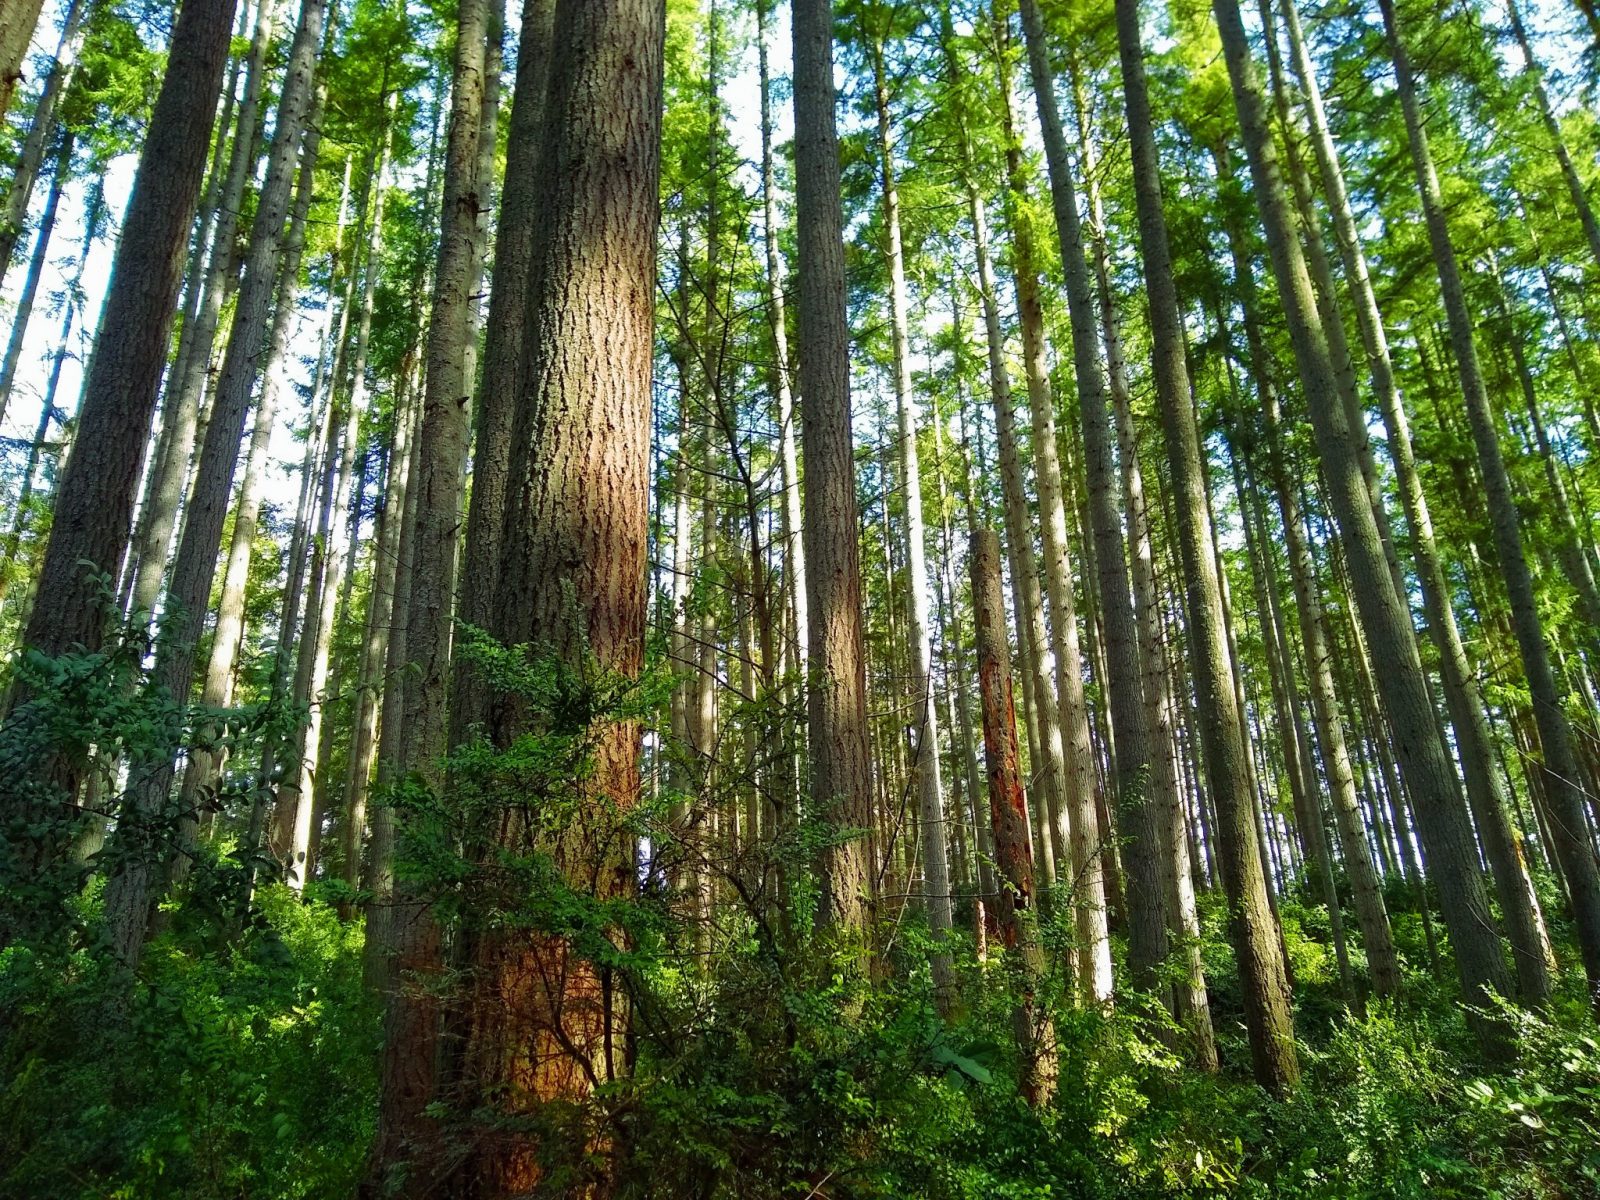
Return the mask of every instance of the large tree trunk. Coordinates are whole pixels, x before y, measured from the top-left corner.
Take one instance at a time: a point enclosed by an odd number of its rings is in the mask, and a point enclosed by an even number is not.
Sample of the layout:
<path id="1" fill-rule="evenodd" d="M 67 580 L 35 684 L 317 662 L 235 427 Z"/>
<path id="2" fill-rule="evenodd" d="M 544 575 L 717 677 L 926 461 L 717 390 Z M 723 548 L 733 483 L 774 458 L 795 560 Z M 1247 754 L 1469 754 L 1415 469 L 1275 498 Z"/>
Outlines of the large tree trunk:
<path id="1" fill-rule="evenodd" d="M 1578 766 L 1563 705 L 1563 693 L 1553 670 L 1523 544 L 1519 520 L 1477 354 L 1473 318 L 1469 311 L 1427 138 L 1415 80 L 1392 0 L 1380 0 L 1424 215 L 1443 297 L 1453 353 L 1482 477 L 1497 557 L 1509 598 L 1513 629 L 1529 686 L 1543 755 L 1542 774 L 1557 854 L 1569 887 L 1575 923 L 1589 986 L 1591 1006 L 1600 1012 L 1600 876 L 1578 785 Z M 1449 919 L 1452 906 L 1446 901 L 1445 915 Z"/>
<path id="2" fill-rule="evenodd" d="M 872 779 L 868 742 L 862 601 L 849 374 L 849 332 L 846 314 L 841 189 L 833 75 L 831 0 L 795 0 L 792 16 L 800 308 L 799 368 L 806 477 L 803 530 L 808 596 L 808 714 L 812 815 L 845 830 L 870 828 Z M 821 917 L 847 940 L 864 940 L 873 908 L 868 849 L 855 837 L 823 852 Z"/>
<path id="3" fill-rule="evenodd" d="M 1154 346 L 1154 371 L 1178 517 L 1176 531 L 1187 595 L 1188 636 L 1206 770 L 1219 825 L 1217 843 L 1230 910 L 1230 926 L 1245 1002 L 1245 1012 L 1256 1081 L 1278 1096 L 1290 1091 L 1299 1077 L 1286 969 L 1269 901 L 1254 828 L 1253 807 L 1245 765 L 1246 750 L 1234 700 L 1221 596 L 1209 526 L 1198 436 L 1191 404 L 1182 326 L 1169 249 L 1158 160 L 1142 50 L 1138 0 L 1116 0 L 1116 20 L 1129 127 L 1140 238 Z"/>
<path id="4" fill-rule="evenodd" d="M 510 640 L 577 670 L 589 662 L 629 679 L 642 668 L 645 637 L 651 390 L 664 20 L 660 0 L 563 0 L 558 9 L 529 317 L 528 387 L 516 417 L 499 611 Z M 473 954 L 477 970 L 467 1057 L 468 1096 L 516 1118 L 549 1101 L 581 1102 L 594 1084 L 613 1081 L 629 1070 L 627 993 L 613 971 L 579 955 L 563 938 L 507 927 L 480 934 Z M 581 807 L 549 849 L 571 885 L 605 901 L 633 895 L 636 887 L 633 843 L 624 820 L 639 798 L 640 729 L 636 721 L 595 713 Z M 468 1167 L 472 1195 L 521 1195 L 540 1181 L 539 1148 L 528 1135 L 496 1130 L 479 1144 Z M 526 712 L 524 698 L 506 697 L 495 706 L 499 740 L 542 729 L 543 715 Z M 512 851 L 529 852 L 530 825 L 514 807 L 501 816 L 498 837 Z"/>
<path id="5" fill-rule="evenodd" d="M 1023 794 L 1012 692 L 1012 679 L 1002 591 L 999 536 L 991 530 L 974 530 L 971 545 L 972 599 L 975 619 L 983 730 L 996 865 L 1006 884 L 996 901 L 1002 936 L 1007 950 L 1016 956 L 1017 1002 L 1013 1018 L 1022 1064 L 1022 1091 L 1030 1105 L 1046 1107 L 1055 1093 L 1059 1071 L 1054 1023 L 1048 1003 L 1038 994 L 1046 968 L 1040 944 L 1025 801 Z"/>

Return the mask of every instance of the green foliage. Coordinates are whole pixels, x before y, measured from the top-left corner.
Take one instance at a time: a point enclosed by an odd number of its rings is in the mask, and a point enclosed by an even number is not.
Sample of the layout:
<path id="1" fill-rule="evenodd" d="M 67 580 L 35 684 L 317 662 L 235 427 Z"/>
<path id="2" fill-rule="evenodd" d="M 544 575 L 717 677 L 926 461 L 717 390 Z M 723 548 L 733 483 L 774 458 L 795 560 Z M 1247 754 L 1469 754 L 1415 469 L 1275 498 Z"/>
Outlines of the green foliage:
<path id="1" fill-rule="evenodd" d="M 377 1010 L 361 983 L 361 925 L 342 923 L 329 906 L 303 903 L 276 885 L 257 895 L 254 923 L 233 940 L 202 936 L 198 930 L 158 938 L 147 950 L 139 983 L 129 995 L 124 974 L 104 957 L 83 949 L 60 961 L 17 946 L 0 953 L 0 1035 L 0 1196 L 39 1200 L 116 1197 L 326 1197 L 351 1193 L 373 1130 L 376 1088 Z"/>

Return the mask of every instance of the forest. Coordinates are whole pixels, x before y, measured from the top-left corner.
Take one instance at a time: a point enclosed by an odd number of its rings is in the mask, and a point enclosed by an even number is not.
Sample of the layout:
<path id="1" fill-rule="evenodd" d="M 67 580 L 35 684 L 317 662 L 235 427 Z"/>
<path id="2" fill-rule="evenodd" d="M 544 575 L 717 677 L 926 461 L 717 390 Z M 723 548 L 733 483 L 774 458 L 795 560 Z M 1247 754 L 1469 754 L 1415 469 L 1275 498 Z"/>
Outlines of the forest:
<path id="1" fill-rule="evenodd" d="M 0 1200 L 513 1200 L 1142 1200 L 1146 1198 L 1581 1200 L 1600 1196 L 1600 295 L 1600 5 L 1593 0 L 419 0 L 415 0 L 0 0 Z"/>

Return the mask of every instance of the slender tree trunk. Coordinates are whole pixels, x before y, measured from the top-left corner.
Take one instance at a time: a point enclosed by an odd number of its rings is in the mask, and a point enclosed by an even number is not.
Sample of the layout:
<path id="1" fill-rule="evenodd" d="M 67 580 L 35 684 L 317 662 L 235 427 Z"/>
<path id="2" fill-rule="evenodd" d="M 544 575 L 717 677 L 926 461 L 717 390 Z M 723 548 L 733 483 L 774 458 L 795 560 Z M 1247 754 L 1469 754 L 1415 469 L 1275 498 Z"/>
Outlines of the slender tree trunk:
<path id="1" fill-rule="evenodd" d="M 1463 992 L 1472 1004 L 1482 1003 L 1487 991 L 1506 992 L 1509 986 L 1494 919 L 1488 907 L 1460 787 L 1441 736 L 1407 608 L 1395 588 L 1356 443 L 1365 435 L 1353 430 L 1294 224 L 1267 124 L 1266 107 L 1235 0 L 1213 0 L 1272 264 L 1312 419 L 1312 423 L 1365 634 L 1386 667 L 1377 677 L 1394 743 L 1417 812 L 1454 946 Z M 1487 1053 L 1504 1052 L 1503 1033 L 1492 1020 L 1473 1017 L 1475 1028 Z"/>
<path id="2" fill-rule="evenodd" d="M 943 939 L 952 926 L 943 789 L 938 739 L 937 712 L 932 689 L 932 623 L 928 598 L 931 590 L 927 563 L 918 433 L 921 418 L 912 383 L 907 308 L 907 292 L 886 75 L 881 40 L 872 45 L 878 142 L 888 261 L 895 392 L 899 446 L 899 479 L 905 506 L 908 557 L 906 587 L 912 709 L 908 723 L 916 728 L 910 767 L 918 797 L 926 914 L 935 939 Z M 948 950 L 939 949 L 932 960 L 936 1004 L 946 1012 L 954 1002 L 955 980 Z"/>
<path id="3" fill-rule="evenodd" d="M 57 49 L 31 116 L 26 137 L 0 213 L 0 284 L 4 279 L 11 259 L 24 228 L 34 186 L 52 135 L 56 131 L 55 111 L 58 101 L 70 83 L 76 69 L 84 20 L 88 14 L 91 0 L 69 0 Z M 74 139 L 64 132 L 58 144 L 68 144 Z"/>
<path id="4" fill-rule="evenodd" d="M 1428 625 L 1439 652 L 1444 696 L 1461 757 L 1469 802 L 1490 862 L 1513 951 L 1520 994 L 1527 1003 L 1541 1004 L 1549 997 L 1550 981 L 1544 951 L 1548 939 L 1519 843 L 1507 816 L 1509 798 L 1496 767 L 1492 740 L 1481 697 L 1462 642 L 1435 541 L 1430 513 L 1415 459 L 1406 410 L 1395 378 L 1387 337 L 1313 67 L 1294 0 L 1281 0 L 1295 70 L 1305 94 L 1312 139 L 1376 394 L 1383 416 Z"/>
<path id="5" fill-rule="evenodd" d="M 251 247 L 240 287 L 227 356 L 197 467 L 195 493 L 187 513 L 164 607 L 167 626 L 158 646 L 154 677 L 177 703 L 188 703 L 200 631 L 213 580 L 250 396 L 266 348 L 268 315 L 275 288 L 279 252 L 303 130 L 320 124 L 321 99 L 313 83 L 325 12 L 322 0 L 304 0 L 280 102 L 268 169 L 252 228 Z M 136 963 L 145 932 L 152 889 L 150 837 L 160 836 L 179 747 L 172 744 L 165 762 L 155 762 L 127 801 L 118 834 L 126 826 L 133 840 L 124 866 L 108 883 L 106 906 L 118 952 L 125 961 Z"/>
<path id="6" fill-rule="evenodd" d="M 272 40 L 277 0 L 260 0 L 226 176 L 217 200 L 216 219 L 199 308 L 193 321 L 186 321 L 179 338 L 178 366 L 167 375 L 162 451 L 152 463 L 140 523 L 128 613 L 149 616 L 159 600 L 178 513 L 184 497 L 192 450 L 198 467 L 197 431 L 223 305 L 238 281 L 240 265 L 235 240 L 247 185 L 253 175 L 258 155 L 256 141 L 267 54 Z"/>
<path id="7" fill-rule="evenodd" d="M 458 9 L 431 318 L 427 332 L 424 385 L 410 491 L 415 493 L 415 509 L 401 540 L 410 547 L 403 660 L 411 671 L 396 725 L 394 779 L 407 778 L 437 796 L 444 790 L 449 731 L 452 635 L 464 465 L 468 446 L 472 381 L 466 377 L 466 344 L 473 328 L 471 286 L 477 249 L 479 157 L 486 46 L 486 0 L 464 0 Z M 427 1109 L 436 1099 L 443 1066 L 438 979 L 444 968 L 441 928 L 419 883 L 389 878 L 393 899 L 382 926 L 383 948 L 390 959 L 378 1128 L 363 1194 L 379 1195 L 388 1169 L 407 1162 L 405 1196 L 434 1195 L 443 1166 L 436 1122 Z"/>
<path id="8" fill-rule="evenodd" d="M 783 496 L 782 519 L 785 576 L 788 582 L 795 624 L 797 661 L 803 674 L 808 668 L 809 613 L 801 495 L 790 352 L 787 327 L 784 265 L 778 241 L 775 170 L 772 142 L 772 103 L 768 45 L 771 0 L 757 0 L 759 81 L 761 93 L 761 166 L 764 244 L 766 259 L 765 281 L 774 357 L 771 381 L 776 400 Z"/>
<path id="9" fill-rule="evenodd" d="M 505 534 L 507 475 L 510 464 L 512 423 L 526 382 L 526 307 L 537 224 L 540 160 L 556 0 L 523 0 L 521 32 L 492 275 L 467 522 L 459 617 L 462 622 L 495 634 L 494 594 L 501 565 L 500 549 Z M 452 742 L 459 745 L 472 725 L 486 718 L 486 692 L 469 666 L 457 665 L 456 699 L 452 708 Z"/>
<path id="10" fill-rule="evenodd" d="M 240 487 L 210 652 L 200 698 L 202 708 L 217 708 L 230 703 L 234 676 L 243 641 L 247 583 L 265 485 L 271 436 L 276 420 L 280 386 L 279 373 L 293 324 L 300 285 L 300 266 L 312 193 L 318 133 L 310 131 L 303 151 L 295 205 L 280 271 L 270 347 L 263 369 L 266 381 L 258 407 Z M 196 813 L 202 805 L 205 791 L 216 784 L 223 762 L 222 754 L 197 747 L 191 750 L 178 806 L 186 826 L 172 874 L 174 882 L 187 874 Z"/>
<path id="11" fill-rule="evenodd" d="M 1211 796 L 1216 807 L 1223 882 L 1228 894 L 1231 930 L 1245 1001 L 1245 1014 L 1257 1082 L 1279 1096 L 1291 1090 L 1299 1077 L 1287 975 L 1254 834 L 1252 804 L 1245 767 L 1246 751 L 1231 692 L 1231 675 L 1219 584 L 1208 524 L 1198 436 L 1191 408 L 1183 331 L 1173 276 L 1141 38 L 1138 0 L 1117 0 L 1115 7 L 1133 164 L 1136 202 L 1154 345 L 1154 372 L 1178 518 L 1176 529 L 1187 593 L 1188 637 L 1195 675 L 1200 729 Z"/>
<path id="12" fill-rule="evenodd" d="M 361 846 L 366 832 L 369 791 L 377 742 L 378 720 L 384 693 L 398 683 L 387 678 L 386 671 L 399 583 L 399 545 L 409 487 L 416 413 L 404 391 L 395 397 L 395 423 L 389 451 L 389 468 L 378 512 L 373 582 L 365 634 L 345 784 L 342 856 L 345 882 L 353 891 L 362 881 Z"/>
<path id="13" fill-rule="evenodd" d="M 3 360 L 0 364 L 0 422 L 3 418 L 13 393 L 16 375 L 39 284 L 47 259 L 62 194 L 70 169 L 74 140 L 70 131 L 64 131 L 57 152 L 51 185 L 40 220 L 22 292 L 18 300 Z"/>
<path id="14" fill-rule="evenodd" d="M 971 547 L 971 568 L 984 739 L 996 863 L 1005 885 L 996 901 L 1004 945 L 1015 957 L 1019 985 L 1013 1022 L 1022 1062 L 1022 1091 L 1029 1105 L 1048 1106 L 1055 1092 L 1059 1070 L 1054 1025 L 1049 1005 L 1038 994 L 1046 966 L 1039 939 L 1025 805 L 1020 769 L 1001 578 L 1001 555 L 998 535 L 990 530 L 974 530 Z"/>
<path id="15" fill-rule="evenodd" d="M 1589 986 L 1591 1006 L 1600 1012 L 1600 875 L 1577 784 L 1578 769 L 1558 683 L 1552 668 L 1510 485 L 1476 351 L 1473 319 L 1467 304 L 1429 147 L 1411 66 L 1391 0 L 1380 0 L 1430 243 L 1442 291 L 1453 352 L 1483 481 L 1497 556 L 1510 601 L 1513 628 L 1531 694 L 1543 752 L 1542 770 L 1556 851 L 1569 885 L 1576 927 Z M 1450 917 L 1453 905 L 1445 896 L 1445 915 Z"/>
<path id="16" fill-rule="evenodd" d="M 1064 265 L 1091 517 L 1105 627 L 1106 678 L 1116 750 L 1117 810 L 1128 838 L 1130 935 L 1137 971 L 1151 972 L 1167 955 L 1158 822 L 1162 814 L 1151 790 L 1151 741 L 1139 657 L 1138 636 L 1118 503 L 1114 438 L 1105 376 L 1096 339 L 1097 313 L 1065 134 L 1057 102 L 1042 17 L 1035 0 L 1021 0 L 1021 12 L 1050 176 L 1052 198 Z M 1079 907 L 1079 938 L 1092 949 L 1093 971 L 1083 982 L 1094 1000 L 1105 1000 L 1111 987 L 1109 945 L 1105 924 L 1103 875 L 1091 835 L 1096 823 L 1083 820 L 1074 824 L 1076 886 L 1087 898 Z M 1150 987 L 1146 977 L 1137 986 Z"/>

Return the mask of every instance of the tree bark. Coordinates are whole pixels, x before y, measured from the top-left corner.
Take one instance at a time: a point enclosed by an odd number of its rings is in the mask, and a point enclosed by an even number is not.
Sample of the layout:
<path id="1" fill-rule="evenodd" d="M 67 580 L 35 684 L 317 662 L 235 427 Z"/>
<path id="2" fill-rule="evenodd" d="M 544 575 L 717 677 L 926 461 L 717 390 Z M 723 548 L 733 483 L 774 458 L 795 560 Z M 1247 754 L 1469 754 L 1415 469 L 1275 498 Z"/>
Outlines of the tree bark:
<path id="1" fill-rule="evenodd" d="M 1029 1105 L 1047 1107 L 1055 1093 L 1059 1071 L 1054 1023 L 1048 1004 L 1038 994 L 1046 966 L 1039 939 L 1026 809 L 1021 779 L 1002 588 L 999 536 L 991 530 L 973 530 L 971 546 L 971 569 L 985 753 L 996 865 L 1005 884 L 995 901 L 1004 945 L 1015 956 L 1019 987 L 1013 1021 L 1022 1063 L 1022 1092 Z"/>
<path id="2" fill-rule="evenodd" d="M 846 311 L 841 190 L 833 76 L 831 0 L 795 0 L 792 13 L 800 309 L 800 381 L 805 471 L 803 548 L 807 564 L 808 653 L 808 734 L 812 815 L 843 831 L 870 829 L 872 777 L 868 743 L 863 622 L 849 372 L 849 332 Z M 865 939 L 873 907 L 866 848 L 859 835 L 841 839 L 823 854 L 821 917 L 851 943 Z"/>

